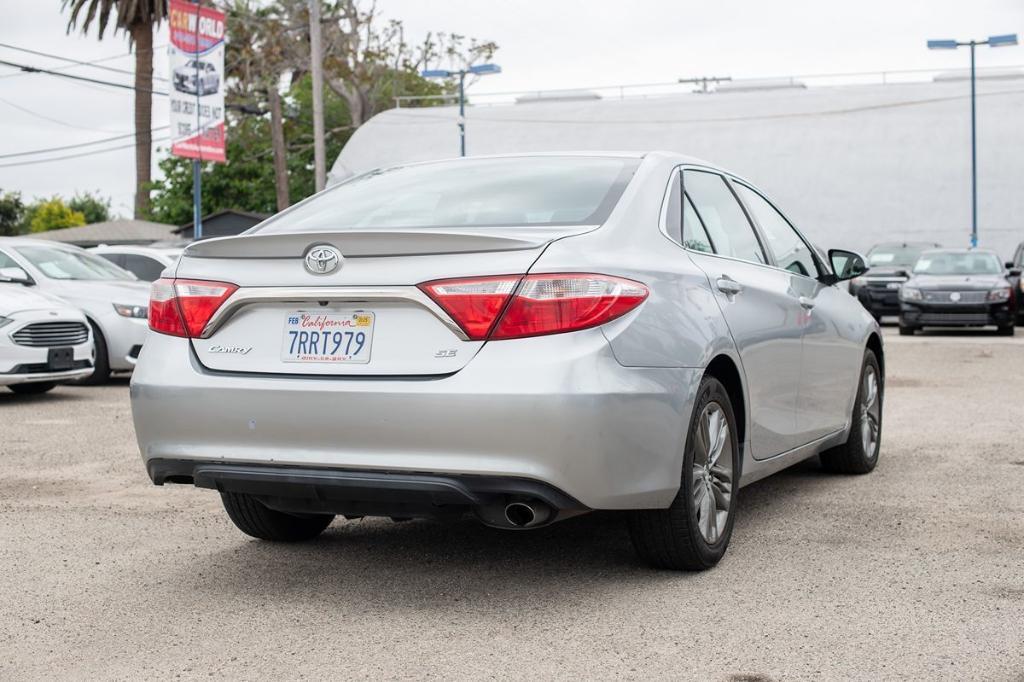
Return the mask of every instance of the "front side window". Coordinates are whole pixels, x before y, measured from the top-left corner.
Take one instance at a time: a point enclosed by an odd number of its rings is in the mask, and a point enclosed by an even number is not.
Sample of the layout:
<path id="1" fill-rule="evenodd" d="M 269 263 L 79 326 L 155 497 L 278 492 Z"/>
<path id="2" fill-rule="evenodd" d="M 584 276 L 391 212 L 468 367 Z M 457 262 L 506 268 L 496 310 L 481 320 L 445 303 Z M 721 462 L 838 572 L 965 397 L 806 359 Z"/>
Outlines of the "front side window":
<path id="1" fill-rule="evenodd" d="M 20 265 L 15 261 L 7 254 L 0 250 L 0 269 L 5 268 L 12 268 L 16 267 L 20 268 Z"/>
<path id="2" fill-rule="evenodd" d="M 607 219 L 640 162 L 637 158 L 534 156 L 436 162 L 370 172 L 343 183 L 264 222 L 256 231 L 263 233 L 350 231 L 401 228 L 407 229 L 570 226 L 599 225 Z"/>
<path id="3" fill-rule="evenodd" d="M 685 193 L 692 201 L 693 207 L 717 254 L 751 262 L 765 264 L 767 260 L 751 225 L 722 175 L 703 171 L 685 170 L 683 182 Z"/>
<path id="4" fill-rule="evenodd" d="M 57 247 L 32 245 L 15 247 L 17 251 L 48 278 L 62 280 L 136 280 L 133 275 L 102 258 L 93 254 Z"/>
<path id="5" fill-rule="evenodd" d="M 817 277 L 819 273 L 812 251 L 790 224 L 772 205 L 757 192 L 740 183 L 734 183 L 735 187 L 758 223 L 779 266 L 784 269 L 807 277 Z"/>

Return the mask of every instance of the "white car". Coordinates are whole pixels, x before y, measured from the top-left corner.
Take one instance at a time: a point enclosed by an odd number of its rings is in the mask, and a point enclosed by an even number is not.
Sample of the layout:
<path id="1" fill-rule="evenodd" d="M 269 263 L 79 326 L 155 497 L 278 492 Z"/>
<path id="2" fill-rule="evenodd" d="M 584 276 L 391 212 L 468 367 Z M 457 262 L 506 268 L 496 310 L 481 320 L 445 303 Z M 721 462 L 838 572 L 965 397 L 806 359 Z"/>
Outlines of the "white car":
<path id="1" fill-rule="evenodd" d="M 111 373 L 132 371 L 147 335 L 149 283 L 139 281 L 133 274 L 79 247 L 55 242 L 19 237 L 0 237 L 0 274 L 6 273 L 7 279 L 37 286 L 40 291 L 53 295 L 82 310 L 89 322 L 96 347 L 95 371 L 84 383 L 104 383 Z"/>
<path id="2" fill-rule="evenodd" d="M 127 245 L 117 246 L 100 245 L 89 250 L 133 274 L 142 281 L 151 282 L 157 280 L 165 269 L 174 266 L 185 247 L 160 247 Z"/>
<path id="3" fill-rule="evenodd" d="M 36 394 L 48 391 L 60 383 L 89 376 L 93 371 L 94 346 L 90 327 L 83 313 L 54 297 L 43 294 L 19 283 L 10 281 L 0 268 L 0 386 L 6 386 L 16 393 Z"/>

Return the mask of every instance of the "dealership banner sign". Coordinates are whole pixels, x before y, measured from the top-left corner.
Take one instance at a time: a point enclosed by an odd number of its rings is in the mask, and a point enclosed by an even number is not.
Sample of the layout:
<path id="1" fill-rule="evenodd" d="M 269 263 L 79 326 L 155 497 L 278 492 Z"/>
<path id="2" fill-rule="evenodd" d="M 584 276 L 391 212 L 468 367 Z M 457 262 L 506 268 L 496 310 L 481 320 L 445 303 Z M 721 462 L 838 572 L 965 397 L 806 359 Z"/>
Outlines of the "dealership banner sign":
<path id="1" fill-rule="evenodd" d="M 171 153 L 178 156 L 207 161 L 226 161 L 225 139 L 224 68 L 226 15 L 218 10 L 182 0 L 169 0 L 170 38 L 168 48 L 170 71 L 170 126 L 172 143 Z"/>

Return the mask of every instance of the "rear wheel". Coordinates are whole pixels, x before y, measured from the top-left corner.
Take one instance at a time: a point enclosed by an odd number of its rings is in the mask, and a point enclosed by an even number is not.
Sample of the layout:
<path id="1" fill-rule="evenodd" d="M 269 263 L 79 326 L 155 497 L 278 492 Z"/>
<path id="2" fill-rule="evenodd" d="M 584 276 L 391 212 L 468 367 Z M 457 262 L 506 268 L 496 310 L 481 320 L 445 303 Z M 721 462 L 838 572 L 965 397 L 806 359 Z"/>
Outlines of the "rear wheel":
<path id="1" fill-rule="evenodd" d="M 110 372 L 108 349 L 103 335 L 98 326 L 94 324 L 90 320 L 94 340 L 95 352 L 94 373 L 76 382 L 83 385 L 97 385 L 104 384 L 109 380 Z"/>
<path id="2" fill-rule="evenodd" d="M 1014 336 L 1015 332 L 1015 327 L 1012 323 L 1008 325 L 1000 326 L 997 333 L 1004 336 Z"/>
<path id="3" fill-rule="evenodd" d="M 715 377 L 704 377 L 699 389 L 687 437 L 680 490 L 671 506 L 666 509 L 632 511 L 629 518 L 629 529 L 634 546 L 642 558 L 655 567 L 677 570 L 703 570 L 713 567 L 724 555 L 731 536 L 738 485 L 739 457 L 738 433 L 732 405 L 724 387 Z"/>
<path id="4" fill-rule="evenodd" d="M 221 496 L 224 507 L 232 521 L 242 532 L 259 539 L 281 542 L 296 542 L 310 540 L 318 536 L 334 520 L 334 515 L 327 514 L 305 515 L 299 516 L 270 509 L 251 495 L 238 493 L 224 492 Z"/>
<path id="5" fill-rule="evenodd" d="M 36 382 L 32 383 L 16 384 L 8 386 L 10 390 L 18 394 L 32 395 L 45 393 L 53 389 L 57 384 L 53 382 Z"/>
<path id="6" fill-rule="evenodd" d="M 859 474 L 870 473 L 875 467 L 879 456 L 882 422 L 883 384 L 881 372 L 874 351 L 866 350 L 861 375 L 854 407 L 849 436 L 846 443 L 821 453 L 820 458 L 825 469 L 838 473 Z"/>

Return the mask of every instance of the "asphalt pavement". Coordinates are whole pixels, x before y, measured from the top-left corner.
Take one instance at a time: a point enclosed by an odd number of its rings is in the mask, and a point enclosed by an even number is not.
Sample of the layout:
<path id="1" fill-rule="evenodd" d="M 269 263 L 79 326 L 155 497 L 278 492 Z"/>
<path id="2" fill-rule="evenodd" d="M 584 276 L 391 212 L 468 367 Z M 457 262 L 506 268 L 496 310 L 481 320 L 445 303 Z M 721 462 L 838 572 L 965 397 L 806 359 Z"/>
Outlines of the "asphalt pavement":
<path id="1" fill-rule="evenodd" d="M 249 539 L 232 527 L 213 492 L 180 486 L 153 487 L 145 475 L 133 436 L 126 380 L 102 387 L 60 387 L 46 396 L 27 397 L 0 390 L 0 679 L 204 677 L 251 678 L 523 679 L 612 678 L 727 680 L 853 679 L 1024 679 L 1024 339 L 941 333 L 902 339 L 887 331 L 887 385 L 881 461 L 873 475 L 850 477 L 825 474 L 814 459 L 741 491 L 732 545 L 719 567 L 697 575 L 647 569 L 634 555 L 621 518 L 611 513 L 588 515 L 533 532 L 501 532 L 467 522 L 336 521 L 317 542 L 283 547 Z"/>

